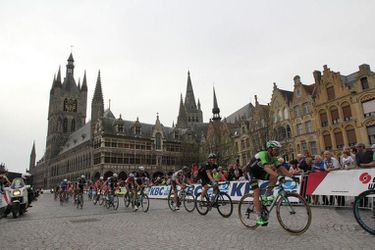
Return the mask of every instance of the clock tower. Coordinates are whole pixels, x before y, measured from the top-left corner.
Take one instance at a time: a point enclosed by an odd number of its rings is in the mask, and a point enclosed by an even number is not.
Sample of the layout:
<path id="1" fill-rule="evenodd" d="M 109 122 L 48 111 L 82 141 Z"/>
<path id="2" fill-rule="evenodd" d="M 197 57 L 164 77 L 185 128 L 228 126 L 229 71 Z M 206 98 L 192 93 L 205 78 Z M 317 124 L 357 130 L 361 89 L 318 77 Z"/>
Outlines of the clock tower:
<path id="1" fill-rule="evenodd" d="M 68 58 L 68 62 L 66 66 L 66 75 L 63 81 L 61 79 L 61 70 L 59 67 L 57 77 L 54 76 L 52 87 L 50 92 L 50 96 L 48 116 L 48 127 L 46 147 L 46 158 L 51 159 L 59 153 L 71 134 L 83 126 L 86 121 L 87 95 L 87 86 L 86 71 L 84 74 L 82 84 L 79 81 L 77 86 L 74 76 L 74 61 L 72 52 Z"/>

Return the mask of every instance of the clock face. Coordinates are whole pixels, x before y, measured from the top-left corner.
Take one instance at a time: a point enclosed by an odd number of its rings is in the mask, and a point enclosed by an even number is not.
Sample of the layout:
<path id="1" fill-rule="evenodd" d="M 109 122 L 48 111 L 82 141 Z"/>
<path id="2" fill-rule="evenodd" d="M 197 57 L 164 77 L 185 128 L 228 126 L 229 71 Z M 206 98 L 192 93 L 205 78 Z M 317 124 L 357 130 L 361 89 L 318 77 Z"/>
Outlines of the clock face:
<path id="1" fill-rule="evenodd" d="M 77 100 L 71 99 L 65 99 L 64 102 L 64 111 L 71 112 L 77 112 Z"/>

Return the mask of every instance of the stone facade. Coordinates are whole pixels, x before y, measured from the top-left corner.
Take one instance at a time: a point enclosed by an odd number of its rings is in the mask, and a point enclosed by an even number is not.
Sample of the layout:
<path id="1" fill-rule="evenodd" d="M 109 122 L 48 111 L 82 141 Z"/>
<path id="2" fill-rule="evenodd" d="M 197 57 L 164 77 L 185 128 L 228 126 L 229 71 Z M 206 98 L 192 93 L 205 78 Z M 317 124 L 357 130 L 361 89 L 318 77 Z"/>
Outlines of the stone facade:
<path id="1" fill-rule="evenodd" d="M 319 145 L 320 145 L 316 131 L 317 131 L 315 122 L 314 107 L 314 98 L 313 94 L 315 89 L 315 84 L 306 85 L 302 83 L 299 76 L 294 76 L 294 85 L 293 96 L 292 101 L 290 107 L 290 113 L 291 119 L 294 150 L 295 153 L 301 153 L 305 155 L 315 155 L 321 151 Z"/>
<path id="2" fill-rule="evenodd" d="M 61 83 L 61 70 L 54 78 L 50 94 L 46 151 L 42 158 L 35 164 L 35 148 L 30 157 L 30 170 L 34 177 L 34 186 L 39 187 L 50 188 L 59 183 L 65 178 L 72 180 L 83 174 L 89 179 L 95 180 L 101 176 L 107 177 L 116 172 L 120 178 L 126 178 L 128 174 L 142 164 L 150 176 L 169 174 L 184 165 L 190 165 L 197 157 L 201 140 L 206 136 L 208 124 L 202 122 L 203 117 L 199 101 L 196 106 L 189 73 L 188 77 L 187 92 L 185 103 L 188 107 L 184 107 L 186 111 L 186 126 L 166 127 L 160 122 L 158 114 L 154 125 L 140 122 L 138 118 L 134 121 L 124 120 L 120 114 L 116 119 L 110 109 L 105 110 L 104 105 L 101 79 L 99 71 L 91 106 L 91 121 L 86 122 L 87 90 L 86 72 L 84 75 L 82 84 L 77 85 L 74 76 L 74 61 L 71 53 L 68 60 L 65 80 Z M 189 150 L 189 154 L 183 153 Z"/>
<path id="3" fill-rule="evenodd" d="M 332 71 L 325 65 L 322 73 L 318 71 L 313 72 L 316 84 L 315 102 L 314 104 L 316 121 L 317 133 L 322 150 L 341 150 L 343 146 L 347 145 L 351 146 L 358 142 L 362 142 L 368 145 L 375 143 L 375 118 L 375 74 L 371 70 L 369 65 L 364 64 L 359 66 L 359 71 L 353 73 L 347 76 L 342 75 L 338 72 Z"/>

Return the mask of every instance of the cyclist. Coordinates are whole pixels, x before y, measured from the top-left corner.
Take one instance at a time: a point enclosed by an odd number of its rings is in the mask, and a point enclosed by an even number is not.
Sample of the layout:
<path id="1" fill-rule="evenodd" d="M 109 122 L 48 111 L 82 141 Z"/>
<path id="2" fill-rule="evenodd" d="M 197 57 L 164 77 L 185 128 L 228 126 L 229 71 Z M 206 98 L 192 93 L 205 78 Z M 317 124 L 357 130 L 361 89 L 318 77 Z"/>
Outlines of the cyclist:
<path id="1" fill-rule="evenodd" d="M 208 161 L 202 165 L 201 166 L 198 172 L 198 179 L 200 179 L 202 187 L 203 187 L 201 194 L 201 199 L 202 201 L 204 196 L 205 196 L 208 189 L 208 184 L 210 184 L 213 186 L 214 192 L 218 192 L 218 182 L 215 181 L 213 177 L 212 170 L 216 169 L 217 171 L 218 167 L 216 162 L 217 158 L 215 153 L 210 153 L 208 157 Z"/>
<path id="2" fill-rule="evenodd" d="M 117 173 L 114 173 L 112 177 L 113 178 L 110 178 L 108 183 L 109 187 L 109 191 L 110 191 L 112 195 L 114 195 L 116 190 L 118 186 L 118 177 Z"/>
<path id="3" fill-rule="evenodd" d="M 64 199 L 67 199 L 68 183 L 67 179 L 63 179 L 63 180 L 60 184 L 60 193 L 63 195 Z"/>
<path id="4" fill-rule="evenodd" d="M 103 176 L 100 176 L 100 177 L 95 183 L 94 187 L 97 194 L 99 194 L 103 188 L 104 184 L 104 180 Z"/>
<path id="5" fill-rule="evenodd" d="M 134 198 L 135 202 L 137 199 L 137 195 L 138 191 L 140 191 L 142 192 L 144 188 L 144 182 L 145 178 L 148 178 L 147 173 L 146 175 L 145 168 L 142 166 L 140 166 L 139 165 L 138 170 L 135 174 L 135 179 L 134 194 Z M 134 211 L 137 211 L 138 209 L 138 204 L 134 204 Z"/>
<path id="6" fill-rule="evenodd" d="M 77 194 L 82 194 L 83 196 L 84 189 L 86 185 L 87 181 L 86 180 L 85 175 L 81 175 L 81 176 L 78 180 L 77 185 L 78 191 L 77 189 Z"/>
<path id="7" fill-rule="evenodd" d="M 179 185 L 182 191 L 186 186 L 186 184 L 191 184 L 190 177 L 190 169 L 186 166 L 183 167 L 183 168 L 177 171 L 172 175 L 171 180 L 172 191 L 174 192 L 174 208 L 175 210 L 179 210 L 180 205 L 178 201 L 177 185 Z"/>
<path id="8" fill-rule="evenodd" d="M 280 165 L 277 157 L 279 153 L 281 146 L 280 142 L 276 141 L 268 141 L 266 144 L 267 151 L 261 151 L 255 155 L 255 156 L 248 164 L 246 168 L 246 173 L 253 191 L 254 199 L 254 206 L 257 213 L 257 219 L 256 223 L 259 225 L 267 225 L 268 221 L 261 217 L 261 208 L 259 199 L 260 197 L 260 190 L 258 184 L 258 180 L 269 180 L 269 184 L 267 188 L 264 196 L 262 196 L 262 200 L 270 203 L 274 200 L 273 191 L 274 185 L 276 184 L 278 175 L 278 169 L 285 176 L 293 178 L 293 180 L 297 181 L 290 172 Z"/>

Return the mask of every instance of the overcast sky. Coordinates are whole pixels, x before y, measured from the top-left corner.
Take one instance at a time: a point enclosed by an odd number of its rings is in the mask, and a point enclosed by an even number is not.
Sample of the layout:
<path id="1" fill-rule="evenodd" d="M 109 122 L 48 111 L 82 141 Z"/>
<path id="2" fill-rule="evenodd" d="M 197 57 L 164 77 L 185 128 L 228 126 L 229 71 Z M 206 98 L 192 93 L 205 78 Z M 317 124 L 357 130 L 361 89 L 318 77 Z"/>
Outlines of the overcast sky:
<path id="1" fill-rule="evenodd" d="M 5 162 L 11 171 L 24 171 L 28 165 L 33 139 L 36 143 L 37 160 L 41 158 L 45 150 L 49 94 L 53 77 L 61 64 L 63 75 L 72 44 L 75 63 L 75 79 L 82 78 L 85 68 L 88 76 L 88 115 L 98 70 L 100 69 L 106 109 L 111 98 L 111 109 L 117 118 L 121 112 L 123 118 L 134 121 L 138 115 L 141 122 L 154 123 L 158 111 L 162 123 L 168 127 L 177 120 L 180 92 L 185 96 L 187 75 L 190 69 L 195 96 L 200 99 L 205 122 L 211 117 L 213 84 L 215 87 L 219 105 L 223 118 L 250 102 L 256 93 L 262 103 L 270 102 L 273 81 L 281 88 L 292 90 L 294 77 L 297 73 L 305 84 L 313 83 L 312 72 L 323 68 L 326 63 L 332 70 L 347 74 L 357 71 L 360 64 L 366 63 L 375 68 L 375 40 L 374 25 L 375 1 L 230 1 L 174 0 L 124 1 L 0 1 L 0 96 L 1 100 L 0 111 L 1 118 L 0 137 L 0 162 Z"/>

